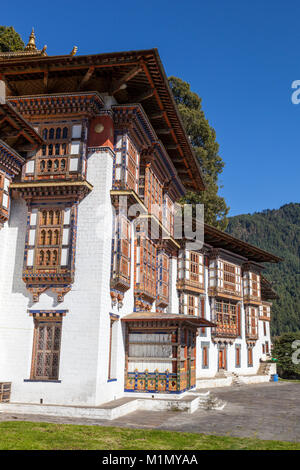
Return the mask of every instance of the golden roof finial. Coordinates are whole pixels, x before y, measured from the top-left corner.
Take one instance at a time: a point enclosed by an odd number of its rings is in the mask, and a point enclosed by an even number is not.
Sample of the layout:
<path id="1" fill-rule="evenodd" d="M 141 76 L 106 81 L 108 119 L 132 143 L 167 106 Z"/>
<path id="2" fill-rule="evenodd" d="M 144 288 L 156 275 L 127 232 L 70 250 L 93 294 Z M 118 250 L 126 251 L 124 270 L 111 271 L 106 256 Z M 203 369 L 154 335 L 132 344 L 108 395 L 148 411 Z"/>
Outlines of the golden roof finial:
<path id="1" fill-rule="evenodd" d="M 76 46 L 74 46 L 70 54 L 72 56 L 74 56 L 76 53 L 78 49 L 78 47 Z"/>
<path id="2" fill-rule="evenodd" d="M 32 31 L 30 35 L 28 43 L 25 48 L 26 51 L 35 51 L 37 50 L 35 42 L 35 37 L 34 28 L 32 28 Z"/>

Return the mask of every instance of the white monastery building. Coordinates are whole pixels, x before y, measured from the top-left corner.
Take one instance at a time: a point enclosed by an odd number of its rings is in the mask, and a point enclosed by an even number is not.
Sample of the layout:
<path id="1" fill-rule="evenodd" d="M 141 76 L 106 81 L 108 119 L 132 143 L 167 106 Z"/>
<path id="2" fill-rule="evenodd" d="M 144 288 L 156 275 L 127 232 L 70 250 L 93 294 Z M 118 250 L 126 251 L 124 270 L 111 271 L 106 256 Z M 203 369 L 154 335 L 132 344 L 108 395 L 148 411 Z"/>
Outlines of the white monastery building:
<path id="1" fill-rule="evenodd" d="M 205 190 L 201 169 L 185 132 L 162 65 L 156 49 L 82 56 L 75 55 L 47 56 L 45 50 L 37 50 L 33 32 L 24 52 L 0 53 L 0 400 L 13 403 L 85 406 L 96 406 L 125 396 L 182 396 L 190 390 L 229 383 L 238 375 L 246 383 L 269 379 L 265 365 L 270 356 L 270 301 L 276 295 L 261 273 L 265 263 L 281 261 L 278 257 L 204 224 L 204 242 L 200 247 L 187 236 L 176 237 L 174 230 L 175 204 L 186 192 Z"/>

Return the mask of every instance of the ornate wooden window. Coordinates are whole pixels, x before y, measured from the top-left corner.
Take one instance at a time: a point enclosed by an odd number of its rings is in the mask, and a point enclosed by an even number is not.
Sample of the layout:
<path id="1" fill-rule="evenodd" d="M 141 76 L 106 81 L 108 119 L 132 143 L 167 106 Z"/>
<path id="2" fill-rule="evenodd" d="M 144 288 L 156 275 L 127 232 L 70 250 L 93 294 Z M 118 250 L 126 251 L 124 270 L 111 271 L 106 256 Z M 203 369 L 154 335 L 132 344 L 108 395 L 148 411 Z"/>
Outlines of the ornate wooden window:
<path id="1" fill-rule="evenodd" d="M 9 207 L 9 186 L 10 182 L 8 178 L 4 174 L 0 172 L 0 209 L 1 207 L 6 211 L 8 211 Z"/>
<path id="2" fill-rule="evenodd" d="M 131 189 L 138 193 L 139 179 L 139 155 L 137 150 L 130 138 L 126 136 L 126 134 L 117 133 L 115 137 L 115 155 L 113 177 L 113 187 L 118 188 L 127 189 Z"/>
<path id="3" fill-rule="evenodd" d="M 205 369 L 209 368 L 209 343 L 207 342 L 203 342 L 201 343 L 202 355 L 202 368 Z"/>
<path id="4" fill-rule="evenodd" d="M 62 210 L 53 208 L 54 209 L 44 209 L 39 212 L 39 222 L 37 236 L 35 267 L 44 268 L 55 267 L 60 264 L 61 247 L 62 243 L 61 239 L 62 237 L 62 227 L 63 217 Z"/>
<path id="5" fill-rule="evenodd" d="M 252 347 L 248 347 L 247 354 L 248 352 L 248 367 L 253 367 L 253 349 Z"/>
<path id="6" fill-rule="evenodd" d="M 116 220 L 116 227 L 115 236 L 113 242 L 113 254 L 112 277 L 112 287 L 118 288 L 122 290 L 127 290 L 130 286 L 130 272 L 131 250 L 131 228 L 129 220 L 123 216 L 118 216 Z"/>
<path id="7" fill-rule="evenodd" d="M 145 235 L 139 235 L 136 240 L 135 255 L 135 263 L 136 267 L 135 278 L 135 283 L 136 291 L 144 294 L 152 299 L 156 299 L 156 247 L 152 240 Z"/>
<path id="8" fill-rule="evenodd" d="M 250 306 L 246 308 L 246 336 L 250 338 L 257 339 L 258 335 L 258 312 L 256 307 L 252 307 Z"/>
<path id="9" fill-rule="evenodd" d="M 252 272 L 246 271 L 243 276 L 243 293 L 246 300 L 252 299 L 256 300 L 260 300 L 261 296 L 260 285 L 260 275 Z"/>
<path id="10" fill-rule="evenodd" d="M 186 286 L 193 288 L 193 290 L 204 290 L 204 256 L 200 253 L 185 250 L 179 253 L 178 262 L 178 288 Z"/>
<path id="11" fill-rule="evenodd" d="M 46 142 L 37 153 L 34 161 L 27 165 L 23 175 L 25 179 L 29 179 L 38 178 L 36 179 L 70 178 L 80 171 L 79 164 L 81 151 L 81 134 L 82 124 L 77 124 L 73 125 L 69 124 L 67 126 L 60 124 L 53 124 L 49 125 L 41 126 L 41 132 Z M 78 138 L 74 136 L 80 135 Z M 76 131 L 79 127 L 79 132 Z"/>
<path id="12" fill-rule="evenodd" d="M 205 319 L 204 304 L 204 299 L 198 295 L 188 294 L 190 293 L 182 293 L 180 296 L 180 313 L 190 315 L 200 316 Z"/>
<path id="13" fill-rule="evenodd" d="M 33 356 L 31 374 L 31 379 L 36 380 L 57 380 L 59 375 L 59 363 L 60 353 L 61 337 L 62 321 L 52 320 L 41 320 L 35 319 L 34 339 L 33 350 Z"/>
<path id="14" fill-rule="evenodd" d="M 159 253 L 157 261 L 157 305 L 162 307 L 166 307 L 169 302 L 169 256 L 165 253 Z"/>
<path id="15" fill-rule="evenodd" d="M 267 333 L 266 332 L 266 324 L 264 320 L 263 323 L 263 332 L 265 337 Z"/>
<path id="16" fill-rule="evenodd" d="M 170 233 L 172 237 L 174 234 L 174 205 L 172 201 L 169 196 L 165 193 L 164 200 L 163 220 L 163 224 Z"/>
<path id="17" fill-rule="evenodd" d="M 109 347 L 109 353 L 108 374 L 108 380 L 116 380 L 117 370 L 116 372 L 117 358 L 117 353 L 116 349 L 117 341 L 116 335 L 117 331 L 117 323 L 118 319 L 112 316 L 110 319 L 110 326 Z"/>
<path id="18" fill-rule="evenodd" d="M 138 192 L 138 181 L 139 175 L 138 173 L 139 157 L 138 153 L 135 147 L 129 138 L 127 140 L 127 159 L 126 176 L 126 180 L 128 189 L 132 189 L 137 192 Z"/>
<path id="19" fill-rule="evenodd" d="M 152 170 L 150 166 L 147 165 L 145 175 L 145 203 L 149 212 L 154 215 L 160 220 L 162 220 L 163 206 L 163 186 L 162 184 Z"/>
<path id="20" fill-rule="evenodd" d="M 239 306 L 235 303 L 228 301 L 218 299 L 215 302 L 214 320 L 217 325 L 215 333 L 219 334 L 233 336 L 238 336 L 240 333 L 240 311 Z"/>
<path id="21" fill-rule="evenodd" d="M 236 357 L 235 358 L 235 367 L 239 368 L 240 366 L 241 368 L 241 347 L 240 345 L 236 345 L 235 350 Z"/>
<path id="22" fill-rule="evenodd" d="M 241 268 L 231 263 L 226 262 L 222 260 L 214 260 L 210 262 L 209 281 L 209 287 L 218 291 L 236 295 L 239 296 L 241 295 Z"/>

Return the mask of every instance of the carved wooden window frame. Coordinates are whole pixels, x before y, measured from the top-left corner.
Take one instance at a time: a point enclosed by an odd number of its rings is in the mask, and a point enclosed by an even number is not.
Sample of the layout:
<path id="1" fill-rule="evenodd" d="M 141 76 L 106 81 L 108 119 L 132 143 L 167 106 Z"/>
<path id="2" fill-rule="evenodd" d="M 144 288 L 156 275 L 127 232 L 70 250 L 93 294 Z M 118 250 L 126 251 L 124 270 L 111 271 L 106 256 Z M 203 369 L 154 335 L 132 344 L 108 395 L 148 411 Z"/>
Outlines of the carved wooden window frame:
<path id="1" fill-rule="evenodd" d="M 36 230 L 35 250 L 34 267 L 39 270 L 49 269 L 54 270 L 61 266 L 61 258 L 64 221 L 64 209 L 57 207 L 45 207 L 38 210 L 38 222 Z M 44 259 L 47 260 L 48 252 L 50 253 L 51 261 L 56 253 L 56 264 L 40 264 L 39 259 L 42 253 L 44 253 Z M 54 223 L 57 219 L 55 221 L 54 217 L 57 217 L 57 213 L 59 213 L 60 223 Z M 42 243 L 43 239 L 43 233 L 46 233 L 45 244 Z M 52 223 L 48 223 L 51 216 L 51 212 L 53 214 L 53 219 Z M 51 233 L 51 243 L 47 243 L 47 242 Z M 44 220 L 44 215 L 46 213 L 48 219 Z M 52 240 L 58 241 L 57 244 L 52 243 Z M 57 231 L 58 233 L 59 239 L 57 240 Z"/>
<path id="2" fill-rule="evenodd" d="M 34 318 L 34 333 L 30 379 L 33 380 L 58 381 L 59 377 L 59 371 L 61 347 L 62 325 L 62 318 Z M 47 362 L 50 370 L 48 374 L 41 374 L 37 373 L 37 369 L 39 366 L 39 355 L 43 356 L 42 357 L 41 361 L 44 373 L 47 371 Z M 39 343 L 43 341 L 41 337 L 41 328 L 46 329 L 46 338 L 44 338 L 44 347 L 39 347 Z M 50 328 L 52 338 L 49 338 L 48 332 Z M 56 365 L 53 367 L 53 362 L 56 355 Z M 54 338 L 58 330 L 58 338 Z"/>

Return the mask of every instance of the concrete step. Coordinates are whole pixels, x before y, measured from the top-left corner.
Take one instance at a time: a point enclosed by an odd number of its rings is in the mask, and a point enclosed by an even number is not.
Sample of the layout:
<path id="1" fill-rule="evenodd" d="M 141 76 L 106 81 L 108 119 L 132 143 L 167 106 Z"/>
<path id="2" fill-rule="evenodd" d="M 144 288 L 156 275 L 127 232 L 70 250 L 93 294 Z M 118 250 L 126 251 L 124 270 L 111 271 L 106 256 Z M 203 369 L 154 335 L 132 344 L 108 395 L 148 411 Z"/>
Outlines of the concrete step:
<path id="1" fill-rule="evenodd" d="M 159 411 L 180 411 L 189 413 L 193 413 L 198 409 L 223 409 L 225 404 L 215 397 L 212 397 L 209 391 L 201 392 L 188 392 L 182 396 L 167 396 L 161 397 L 158 395 L 151 397 L 138 397 L 140 396 L 125 397 L 96 406 L 86 406 L 46 404 L 10 403 L 0 403 L 0 413 L 19 414 L 26 414 L 81 418 L 107 420 L 112 420 L 138 410 Z"/>
<path id="2" fill-rule="evenodd" d="M 219 399 L 215 396 L 210 394 L 210 395 L 205 398 L 201 399 L 199 402 L 199 408 L 207 410 L 223 410 L 227 403 L 227 402 L 224 401 Z"/>

